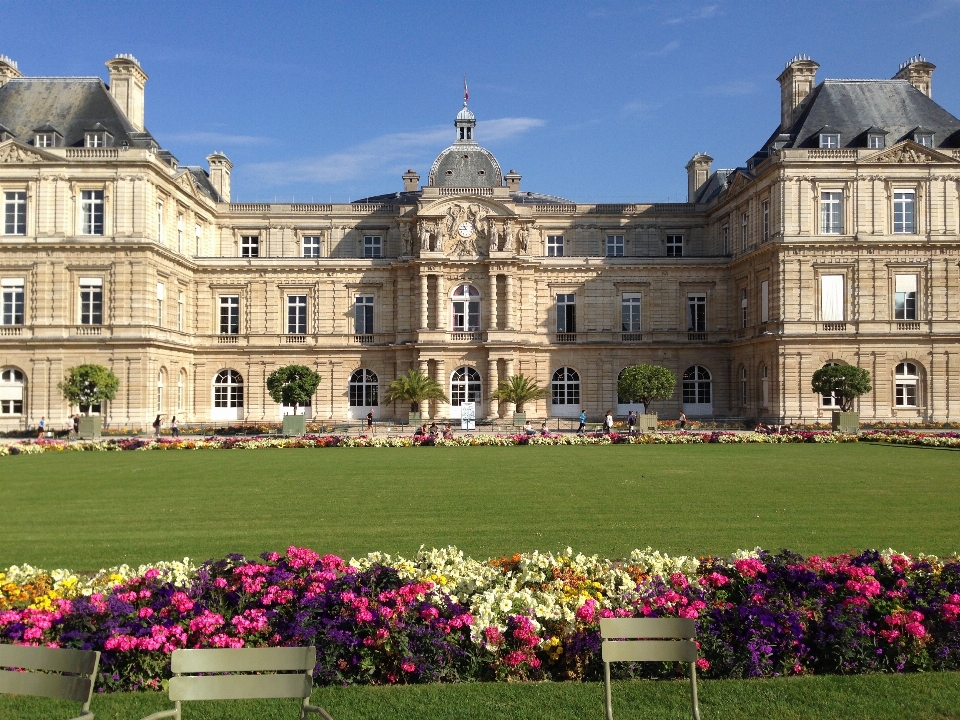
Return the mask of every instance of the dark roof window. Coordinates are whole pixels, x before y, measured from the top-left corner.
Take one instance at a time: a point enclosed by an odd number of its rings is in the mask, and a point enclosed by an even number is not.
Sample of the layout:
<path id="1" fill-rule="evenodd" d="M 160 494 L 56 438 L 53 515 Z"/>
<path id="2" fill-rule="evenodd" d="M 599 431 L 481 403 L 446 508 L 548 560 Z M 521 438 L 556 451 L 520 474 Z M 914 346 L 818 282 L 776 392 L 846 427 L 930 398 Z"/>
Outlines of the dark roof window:
<path id="1" fill-rule="evenodd" d="M 912 139 L 917 143 L 925 147 L 932 148 L 934 147 L 934 143 L 935 133 L 928 129 L 921 126 L 914 130 Z"/>
<path id="2" fill-rule="evenodd" d="M 829 126 L 825 126 L 820 130 L 819 137 L 819 147 L 835 149 L 840 147 L 840 133 Z"/>
<path id="3" fill-rule="evenodd" d="M 90 148 L 105 147 L 112 144 L 113 136 L 102 124 L 97 123 L 84 131 L 84 147 Z"/>
<path id="4" fill-rule="evenodd" d="M 63 145 L 63 136 L 57 129 L 48 124 L 35 128 L 34 146 L 39 147 L 49 148 L 53 147 L 59 147 Z"/>

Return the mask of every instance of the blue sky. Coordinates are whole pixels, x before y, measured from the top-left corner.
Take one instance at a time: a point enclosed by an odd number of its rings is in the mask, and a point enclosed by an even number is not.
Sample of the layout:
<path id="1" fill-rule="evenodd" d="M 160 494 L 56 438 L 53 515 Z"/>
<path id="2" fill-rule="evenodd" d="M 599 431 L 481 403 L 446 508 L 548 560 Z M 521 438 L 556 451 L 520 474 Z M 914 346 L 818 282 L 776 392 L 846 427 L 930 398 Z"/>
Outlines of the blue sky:
<path id="1" fill-rule="evenodd" d="M 103 63 L 118 52 L 135 54 L 147 73 L 146 124 L 155 137 L 185 164 L 200 164 L 212 150 L 224 150 L 233 162 L 233 201 L 342 201 L 402 189 L 401 174 L 411 166 L 425 179 L 434 157 L 453 140 L 453 119 L 462 102 L 462 76 L 467 75 L 479 142 L 493 152 L 504 168 L 523 174 L 522 189 L 559 195 L 578 201 L 683 201 L 686 193 L 685 164 L 697 150 L 711 154 L 720 168 L 743 164 L 779 123 L 779 87 L 775 80 L 790 56 L 805 52 L 822 65 L 817 78 L 889 78 L 908 57 L 920 53 L 937 66 L 933 82 L 934 99 L 960 117 L 960 0 L 810 2 L 497 2 L 224 2 L 25 3 L 0 0 L 0 52 L 17 60 L 24 75 L 107 75 Z"/>

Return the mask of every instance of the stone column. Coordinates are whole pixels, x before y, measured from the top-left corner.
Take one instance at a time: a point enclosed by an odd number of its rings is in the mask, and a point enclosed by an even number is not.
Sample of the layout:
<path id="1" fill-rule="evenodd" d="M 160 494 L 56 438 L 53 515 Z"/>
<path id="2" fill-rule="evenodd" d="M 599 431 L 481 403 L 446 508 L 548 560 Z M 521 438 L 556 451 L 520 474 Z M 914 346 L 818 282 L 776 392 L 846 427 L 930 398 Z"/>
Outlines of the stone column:
<path id="1" fill-rule="evenodd" d="M 506 329 L 511 330 L 515 329 L 514 314 L 515 303 L 514 292 L 514 288 L 515 282 L 512 274 L 506 274 L 506 281 Z"/>
<path id="2" fill-rule="evenodd" d="M 435 307 L 436 311 L 435 326 L 434 330 L 447 330 L 446 319 L 445 321 L 447 304 L 445 279 L 442 273 L 436 274 L 436 303 Z"/>
<path id="3" fill-rule="evenodd" d="M 488 358 L 487 396 L 488 400 L 487 419 L 497 419 L 499 416 L 499 401 L 492 398 L 492 394 L 497 388 L 499 384 L 498 371 L 498 360 L 492 356 Z"/>
<path id="4" fill-rule="evenodd" d="M 428 329 L 428 275 L 421 272 L 420 279 L 420 329 L 424 330 Z"/>
<path id="5" fill-rule="evenodd" d="M 515 367 L 514 359 L 511 356 L 505 359 L 505 365 L 506 379 L 508 379 L 514 375 Z M 512 419 L 513 415 L 515 411 L 515 407 L 512 403 L 508 403 L 505 417 Z"/>
<path id="6" fill-rule="evenodd" d="M 442 358 L 435 361 L 436 375 L 435 379 L 439 383 L 445 394 L 449 394 L 448 380 L 446 375 L 445 362 Z M 437 416 L 443 419 L 449 418 L 450 414 L 450 407 L 449 403 L 442 400 L 438 400 L 436 405 L 437 409 Z"/>

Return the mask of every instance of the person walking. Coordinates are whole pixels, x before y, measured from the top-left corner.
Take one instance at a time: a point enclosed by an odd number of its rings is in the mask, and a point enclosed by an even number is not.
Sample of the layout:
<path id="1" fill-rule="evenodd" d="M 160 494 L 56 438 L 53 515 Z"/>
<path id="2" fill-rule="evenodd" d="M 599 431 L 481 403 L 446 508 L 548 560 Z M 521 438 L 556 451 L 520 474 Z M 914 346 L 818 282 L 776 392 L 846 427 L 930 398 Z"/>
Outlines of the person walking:
<path id="1" fill-rule="evenodd" d="M 42 439 L 44 436 L 46 428 L 46 423 L 45 418 L 46 417 L 42 416 L 39 422 L 38 427 L 38 439 Z"/>
<path id="2" fill-rule="evenodd" d="M 171 430 L 173 438 L 179 438 L 180 433 L 179 430 L 179 425 L 176 416 L 173 416 L 171 423 Z"/>
<path id="3" fill-rule="evenodd" d="M 631 410 L 628 415 L 627 421 L 630 435 L 635 435 L 635 427 L 637 423 L 637 415 L 635 411 Z"/>
<path id="4" fill-rule="evenodd" d="M 611 434 L 613 431 L 614 423 L 614 419 L 612 415 L 612 412 L 608 410 L 605 417 L 604 422 L 604 426 L 606 434 Z"/>
<path id="5" fill-rule="evenodd" d="M 678 421 L 677 425 L 680 430 L 684 430 L 687 422 L 686 414 L 681 410 Z"/>
<path id="6" fill-rule="evenodd" d="M 585 435 L 586 419 L 586 415 L 585 411 L 581 411 L 579 418 L 579 426 L 577 432 L 578 435 Z"/>
<path id="7" fill-rule="evenodd" d="M 368 434 L 375 435 L 374 416 L 372 407 L 366 416 L 367 428 Z"/>
<path id="8" fill-rule="evenodd" d="M 161 417 L 158 413 L 155 420 L 152 425 L 154 429 L 154 438 L 160 438 L 161 422 Z"/>
<path id="9" fill-rule="evenodd" d="M 74 434 L 75 438 L 79 439 L 79 435 L 80 417 L 79 413 L 74 415 L 72 419 L 73 427 Z"/>

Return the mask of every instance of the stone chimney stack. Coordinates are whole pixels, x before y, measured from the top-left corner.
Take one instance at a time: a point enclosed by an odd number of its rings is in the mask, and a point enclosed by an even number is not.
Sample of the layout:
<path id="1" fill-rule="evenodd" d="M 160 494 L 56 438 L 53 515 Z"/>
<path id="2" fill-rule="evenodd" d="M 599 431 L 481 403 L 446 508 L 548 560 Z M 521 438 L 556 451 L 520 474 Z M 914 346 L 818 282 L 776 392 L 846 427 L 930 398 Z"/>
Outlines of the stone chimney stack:
<path id="1" fill-rule="evenodd" d="M 209 165 L 209 176 L 212 184 L 223 202 L 229 203 L 231 195 L 231 186 L 230 175 L 233 165 L 223 152 L 214 152 L 206 158 Z"/>
<path id="2" fill-rule="evenodd" d="M 19 72 L 17 62 L 13 60 L 5 55 L 0 54 L 0 87 L 4 86 L 10 79 L 22 77 L 22 74 Z"/>
<path id="3" fill-rule="evenodd" d="M 707 181 L 710 175 L 713 158 L 705 153 L 699 152 L 691 159 L 686 166 L 688 177 L 688 191 L 687 202 L 692 203 L 696 202 L 696 196 L 699 191 Z"/>
<path id="4" fill-rule="evenodd" d="M 404 184 L 404 192 L 416 192 L 419 188 L 419 184 L 420 176 L 412 169 L 408 169 L 408 171 L 402 175 L 402 177 Z"/>
<path id="5" fill-rule="evenodd" d="M 517 192 L 520 188 L 520 183 L 522 176 L 512 169 L 504 176 L 509 192 Z"/>
<path id="6" fill-rule="evenodd" d="M 785 69 L 778 78 L 781 88 L 781 131 L 785 132 L 793 125 L 799 114 L 796 110 L 800 104 L 810 93 L 815 85 L 815 75 L 820 65 L 805 55 L 797 55 L 787 63 Z"/>
<path id="7" fill-rule="evenodd" d="M 144 106 L 145 84 L 148 77 L 143 71 L 138 60 L 131 54 L 118 54 L 115 58 L 105 63 L 110 72 L 110 92 L 123 110 L 126 116 L 138 131 L 143 132 L 145 128 L 144 119 Z"/>
<path id="8" fill-rule="evenodd" d="M 928 97 L 932 99 L 932 75 L 936 66 L 929 62 L 921 56 L 918 55 L 911 58 L 905 63 L 901 64 L 899 70 L 893 79 L 902 79 L 906 80 L 916 88 Z"/>

